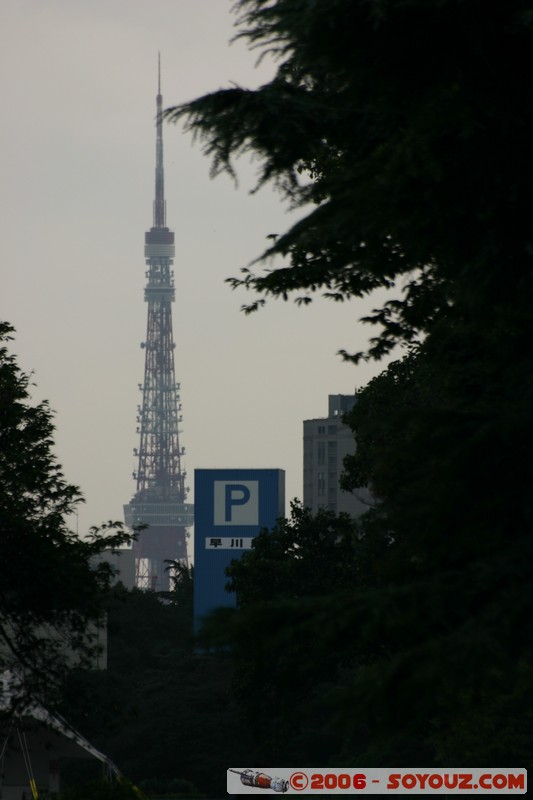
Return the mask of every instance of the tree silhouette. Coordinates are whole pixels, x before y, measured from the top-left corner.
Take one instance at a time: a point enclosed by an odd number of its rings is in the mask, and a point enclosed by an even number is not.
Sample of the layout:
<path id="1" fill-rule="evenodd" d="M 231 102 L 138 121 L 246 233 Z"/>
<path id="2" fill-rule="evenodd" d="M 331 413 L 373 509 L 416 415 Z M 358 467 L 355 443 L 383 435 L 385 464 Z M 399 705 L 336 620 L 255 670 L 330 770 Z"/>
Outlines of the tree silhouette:
<path id="1" fill-rule="evenodd" d="M 5 673 L 4 691 L 8 692 L 7 702 L 26 702 L 30 696 L 50 703 L 56 700 L 65 675 L 74 664 L 93 664 L 98 650 L 98 626 L 102 620 L 105 594 L 110 582 L 111 570 L 108 564 L 91 565 L 91 558 L 106 549 L 116 547 L 130 539 L 119 523 L 106 523 L 100 528 L 91 528 L 89 540 L 82 540 L 68 528 L 68 518 L 82 499 L 78 488 L 66 482 L 52 452 L 54 427 L 48 402 L 33 404 L 30 397 L 30 379 L 18 367 L 15 357 L 7 351 L 13 329 L 8 323 L 0 323 L 0 668 Z"/>

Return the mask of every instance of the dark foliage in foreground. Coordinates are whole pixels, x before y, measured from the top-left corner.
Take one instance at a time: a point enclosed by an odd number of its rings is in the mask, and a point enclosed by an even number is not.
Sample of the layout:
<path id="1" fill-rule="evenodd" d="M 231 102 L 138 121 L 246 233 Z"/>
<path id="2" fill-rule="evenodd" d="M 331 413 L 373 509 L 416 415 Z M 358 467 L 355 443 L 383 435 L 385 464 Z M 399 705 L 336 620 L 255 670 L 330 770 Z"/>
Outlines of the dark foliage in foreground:
<path id="1" fill-rule="evenodd" d="M 78 488 L 66 482 L 53 454 L 53 417 L 47 403 L 32 404 L 30 393 L 30 378 L 22 372 L 7 347 L 13 330 L 7 323 L 0 323 L 0 670 L 10 674 L 9 700 L 12 706 L 37 698 L 49 705 L 57 702 L 65 676 L 74 664 L 91 665 L 98 654 L 97 627 L 102 621 L 112 573 L 107 563 L 94 564 L 92 559 L 106 549 L 116 547 L 132 539 L 118 522 L 91 529 L 90 540 L 82 540 L 69 529 L 68 518 L 81 500 Z"/>
<path id="2" fill-rule="evenodd" d="M 404 294 L 375 312 L 374 321 L 384 326 L 371 352 L 379 357 L 400 341 L 415 341 L 421 332 L 430 333 L 457 305 L 475 327 L 522 325 L 530 318 L 532 248 L 530 218 L 530 190 L 533 180 L 530 144 L 533 133 L 533 110 L 526 77 L 533 71 L 533 6 L 525 0 L 494 4 L 448 0 L 323 0 L 240 0 L 237 5 L 239 35 L 256 48 L 275 53 L 280 63 L 272 81 L 253 91 L 234 85 L 165 112 L 169 120 L 183 119 L 212 159 L 214 173 L 235 168 L 234 161 L 242 153 L 252 153 L 259 163 L 259 185 L 272 181 L 289 203 L 306 209 L 306 215 L 288 231 L 278 236 L 261 260 L 280 255 L 283 264 L 259 274 L 245 269 L 243 278 L 231 281 L 257 293 L 249 308 L 263 304 L 265 296 L 311 298 L 319 289 L 335 300 L 346 300 L 404 280 Z"/>
<path id="3" fill-rule="evenodd" d="M 337 558 L 342 545 L 332 520 L 313 520 L 300 510 L 229 571 L 241 607 L 215 617 L 206 634 L 235 648 L 242 708 L 251 694 L 264 712 L 254 729 L 266 761 L 375 765 L 529 763 L 532 750 L 532 469 L 528 443 L 532 440 L 533 243 L 531 225 L 533 105 L 526 81 L 533 68 L 533 5 L 526 0 L 494 4 L 448 0 L 239 0 L 240 37 L 278 57 L 276 77 L 256 91 L 232 86 L 166 112 L 171 121 L 183 118 L 213 159 L 213 172 L 234 171 L 234 159 L 247 151 L 260 162 L 259 184 L 273 181 L 287 201 L 306 210 L 302 220 L 276 238 L 259 262 L 279 257 L 271 271 L 251 272 L 229 282 L 256 292 L 248 311 L 261 306 L 268 295 L 308 302 L 317 290 L 338 301 L 364 295 L 379 287 L 395 288 L 396 296 L 365 320 L 382 326 L 364 357 L 379 358 L 400 344 L 408 353 L 360 392 L 349 420 L 359 449 L 346 463 L 345 488 L 370 485 L 377 505 L 353 527 L 348 564 Z M 296 542 L 314 542 L 319 551 L 329 530 L 333 538 L 319 563 L 311 546 L 299 547 Z"/>
<path id="4" fill-rule="evenodd" d="M 230 693 L 233 668 L 227 653 L 211 654 L 196 652 L 192 636 L 192 575 L 183 568 L 179 574 L 177 591 L 167 595 L 117 588 L 108 612 L 109 628 L 108 667 L 105 672 L 81 673 L 72 677 L 62 710 L 91 742 L 115 762 L 124 775 L 142 788 L 154 784 L 168 787 L 179 779 L 206 794 L 222 796 L 226 789 L 226 768 L 236 760 L 253 759 L 249 736 Z"/>

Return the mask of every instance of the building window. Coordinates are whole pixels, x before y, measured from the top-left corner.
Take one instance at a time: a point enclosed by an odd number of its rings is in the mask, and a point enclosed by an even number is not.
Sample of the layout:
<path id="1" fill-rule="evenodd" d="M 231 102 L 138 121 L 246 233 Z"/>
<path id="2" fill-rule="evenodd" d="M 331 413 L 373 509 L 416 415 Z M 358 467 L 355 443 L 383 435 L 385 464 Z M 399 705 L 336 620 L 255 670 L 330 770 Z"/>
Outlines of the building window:
<path id="1" fill-rule="evenodd" d="M 322 466 L 325 462 L 325 443 L 326 442 L 322 441 L 317 443 L 317 463 Z"/>
<path id="2" fill-rule="evenodd" d="M 318 473 L 317 490 L 317 494 L 322 497 L 325 493 L 325 474 L 323 473 Z"/>
<path id="3" fill-rule="evenodd" d="M 323 425 L 319 425 L 318 428 L 318 434 L 325 434 L 325 426 Z"/>

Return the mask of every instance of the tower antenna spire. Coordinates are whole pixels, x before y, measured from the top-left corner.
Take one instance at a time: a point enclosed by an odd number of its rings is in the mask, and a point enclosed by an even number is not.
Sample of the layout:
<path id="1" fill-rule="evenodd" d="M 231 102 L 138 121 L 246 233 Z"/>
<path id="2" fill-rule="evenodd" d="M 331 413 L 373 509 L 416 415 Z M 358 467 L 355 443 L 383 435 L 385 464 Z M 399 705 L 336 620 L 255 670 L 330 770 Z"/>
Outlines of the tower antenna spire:
<path id="1" fill-rule="evenodd" d="M 157 113 L 156 116 L 156 159 L 155 182 L 155 195 L 153 219 L 153 228 L 162 228 L 166 227 L 166 204 L 164 194 L 164 176 L 163 153 L 162 114 L 162 109 L 163 101 L 161 93 L 161 76 L 160 53 L 158 53 L 158 92 L 156 100 Z"/>

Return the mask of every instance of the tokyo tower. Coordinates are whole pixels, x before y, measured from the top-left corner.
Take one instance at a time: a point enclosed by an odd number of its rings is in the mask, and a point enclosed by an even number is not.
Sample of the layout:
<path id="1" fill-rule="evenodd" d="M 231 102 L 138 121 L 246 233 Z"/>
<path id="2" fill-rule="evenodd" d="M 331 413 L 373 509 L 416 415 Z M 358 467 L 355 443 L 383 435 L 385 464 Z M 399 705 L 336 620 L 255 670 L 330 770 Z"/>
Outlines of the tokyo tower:
<path id="1" fill-rule="evenodd" d="M 159 61 L 158 76 L 156 143 L 155 195 L 152 227 L 145 235 L 146 284 L 144 298 L 148 305 L 146 340 L 140 344 L 145 353 L 144 383 L 138 385 L 142 395 L 142 405 L 138 405 L 139 447 L 133 450 L 138 462 L 133 476 L 136 481 L 136 491 L 130 503 L 124 506 L 125 523 L 130 527 L 143 524 L 149 526 L 139 534 L 134 550 L 137 587 L 157 591 L 166 591 L 171 587 L 167 560 L 175 560 L 187 565 L 187 528 L 193 524 L 193 506 L 185 502 L 188 491 L 185 484 L 186 474 L 180 463 L 185 450 L 179 444 L 180 402 L 179 394 L 180 384 L 175 380 L 174 351 L 171 305 L 175 298 L 174 277 L 172 267 L 175 252 L 174 233 L 166 226 L 166 204 L 164 194 L 161 75 Z"/>

